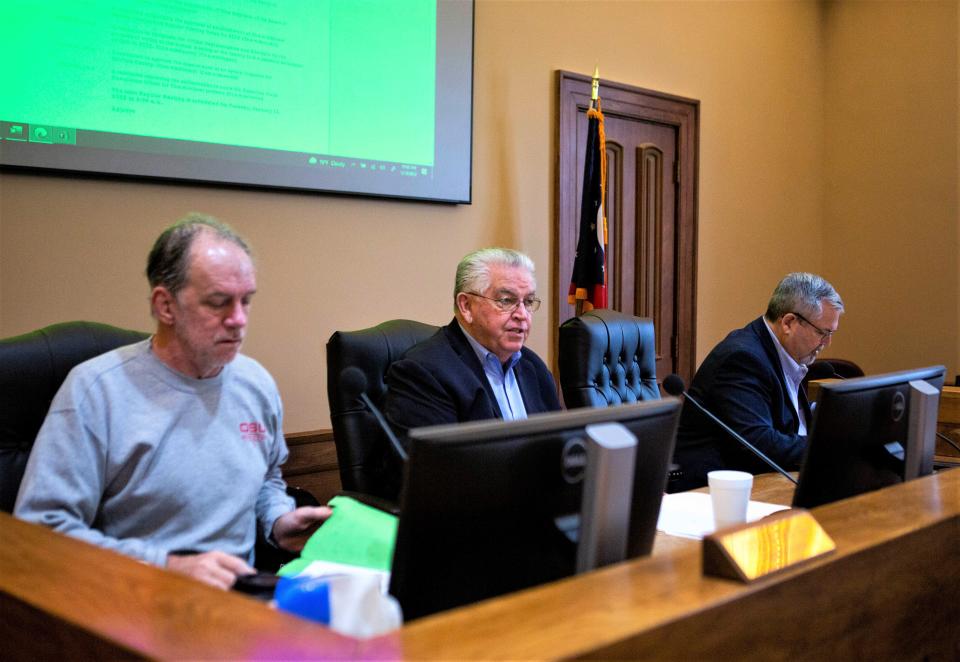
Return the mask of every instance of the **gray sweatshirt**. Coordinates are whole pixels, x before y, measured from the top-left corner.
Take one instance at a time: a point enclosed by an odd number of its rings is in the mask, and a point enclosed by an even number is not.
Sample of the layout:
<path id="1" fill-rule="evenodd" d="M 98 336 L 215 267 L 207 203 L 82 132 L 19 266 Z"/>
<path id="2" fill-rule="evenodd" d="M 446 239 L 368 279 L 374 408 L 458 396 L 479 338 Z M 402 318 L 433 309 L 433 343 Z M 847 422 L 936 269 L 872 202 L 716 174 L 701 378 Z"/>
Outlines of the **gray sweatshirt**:
<path id="1" fill-rule="evenodd" d="M 257 521 L 267 534 L 277 517 L 293 509 L 293 501 L 286 495 L 280 467 L 288 455 L 282 432 L 282 406 L 276 386 L 268 372 L 254 360 L 240 354 L 214 378 L 196 380 L 171 369 L 154 356 L 147 340 L 103 354 L 73 368 L 55 398 L 30 455 L 14 512 L 21 519 L 41 524 L 86 541 L 163 567 L 168 552 L 220 550 L 252 561 Z"/>

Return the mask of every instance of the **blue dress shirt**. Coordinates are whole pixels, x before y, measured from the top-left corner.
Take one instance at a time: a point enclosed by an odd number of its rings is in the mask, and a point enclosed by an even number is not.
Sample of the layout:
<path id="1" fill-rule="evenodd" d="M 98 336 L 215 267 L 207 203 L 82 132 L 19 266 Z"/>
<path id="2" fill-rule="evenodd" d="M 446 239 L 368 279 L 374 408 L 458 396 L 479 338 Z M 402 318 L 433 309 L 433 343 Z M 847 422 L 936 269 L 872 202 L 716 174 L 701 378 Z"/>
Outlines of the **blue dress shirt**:
<path id="1" fill-rule="evenodd" d="M 514 420 L 527 418 L 527 414 L 515 373 L 514 367 L 521 357 L 521 352 L 514 353 L 508 360 L 506 364 L 502 364 L 497 356 L 479 343 L 461 325 L 464 335 L 477 355 L 484 370 L 487 379 L 492 389 L 504 420 Z"/>

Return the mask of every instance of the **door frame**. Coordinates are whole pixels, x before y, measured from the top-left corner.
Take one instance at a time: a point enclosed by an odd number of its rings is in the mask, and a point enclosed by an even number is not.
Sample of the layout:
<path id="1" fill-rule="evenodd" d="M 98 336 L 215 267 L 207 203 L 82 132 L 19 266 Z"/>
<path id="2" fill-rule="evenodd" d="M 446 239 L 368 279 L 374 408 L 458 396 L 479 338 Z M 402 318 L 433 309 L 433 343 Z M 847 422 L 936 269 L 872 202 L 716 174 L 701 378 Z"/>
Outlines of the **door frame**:
<path id="1" fill-rule="evenodd" d="M 678 139 L 677 152 L 680 162 L 677 187 L 675 293 L 675 348 L 677 373 L 689 384 L 695 368 L 699 145 L 699 101 L 674 95 L 601 79 L 600 94 L 604 115 L 663 124 L 676 127 Z M 558 69 L 557 76 L 559 94 L 557 172 L 555 203 L 553 288 L 555 295 L 552 317 L 553 327 L 552 341 L 555 371 L 561 310 L 566 302 L 569 282 L 562 282 L 562 275 L 571 272 L 576 247 L 580 202 L 577 198 L 578 180 L 584 175 L 577 171 L 577 114 L 587 112 L 591 97 L 591 76 Z"/>

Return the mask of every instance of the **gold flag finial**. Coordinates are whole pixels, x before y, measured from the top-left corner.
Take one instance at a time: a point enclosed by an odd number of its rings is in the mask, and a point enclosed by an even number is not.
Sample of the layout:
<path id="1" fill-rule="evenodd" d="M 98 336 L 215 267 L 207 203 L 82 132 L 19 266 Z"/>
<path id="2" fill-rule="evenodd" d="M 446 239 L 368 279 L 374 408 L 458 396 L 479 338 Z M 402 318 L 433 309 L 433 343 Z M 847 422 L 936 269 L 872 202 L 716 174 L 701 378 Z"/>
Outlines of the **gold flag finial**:
<path id="1" fill-rule="evenodd" d="M 593 74 L 592 81 L 591 100 L 596 101 L 599 97 L 599 69 L 597 64 L 595 70 Z"/>

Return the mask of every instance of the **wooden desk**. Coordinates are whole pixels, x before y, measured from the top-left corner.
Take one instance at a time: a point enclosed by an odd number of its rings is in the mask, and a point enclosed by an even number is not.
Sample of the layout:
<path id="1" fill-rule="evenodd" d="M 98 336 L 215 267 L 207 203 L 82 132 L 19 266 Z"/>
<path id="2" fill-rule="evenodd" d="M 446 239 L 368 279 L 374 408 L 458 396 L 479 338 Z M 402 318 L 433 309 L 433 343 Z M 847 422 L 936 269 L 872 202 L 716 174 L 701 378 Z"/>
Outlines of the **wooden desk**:
<path id="1" fill-rule="evenodd" d="M 960 445 L 960 387 L 950 386 L 944 386 L 941 392 L 938 416 L 938 432 L 945 435 L 956 443 Z M 935 454 L 938 461 L 960 464 L 960 451 L 938 437 L 936 444 Z"/>
<path id="2" fill-rule="evenodd" d="M 960 544 L 960 470 L 952 470 L 812 511 L 839 547 L 830 557 L 749 586 L 701 576 L 699 543 L 417 621 L 390 635 L 362 642 L 339 636 L 317 625 L 277 612 L 250 598 L 215 589 L 0 514 L 0 631 L 7 659 L 61 658 L 252 659 L 360 658 L 365 659 L 521 659 L 598 658 L 715 659 L 719 658 L 844 659 L 956 659 L 960 651 Z"/>
<path id="3" fill-rule="evenodd" d="M 772 503 L 780 505 L 791 505 L 796 485 L 777 473 L 770 473 L 755 476 L 750 500 Z M 796 480 L 798 471 L 790 473 Z M 704 491 L 708 491 L 708 488 L 700 488 Z"/>
<path id="4" fill-rule="evenodd" d="M 783 505 L 790 505 L 792 501 L 795 485 L 776 472 L 755 476 L 750 498 L 751 500 Z M 659 555 L 673 552 L 673 551 L 689 547 L 699 549 L 701 541 L 669 535 L 658 531 L 654 543 L 653 555 Z M 706 486 L 692 491 L 701 492 L 710 492 Z M 796 471 L 791 474 L 796 478 Z"/>
<path id="5" fill-rule="evenodd" d="M 960 387 L 954 386 L 944 386 L 941 392 L 941 396 L 938 417 L 938 422 L 949 424 L 956 426 L 960 426 Z"/>
<path id="6" fill-rule="evenodd" d="M 362 642 L 342 637 L 318 625 L 281 613 L 239 593 L 219 591 L 198 582 L 18 520 L 0 511 L 0 634 L 6 659 L 206 659 L 215 658 L 246 659 L 309 658 L 325 650 L 328 655 L 349 658 L 358 656 Z"/>
<path id="7" fill-rule="evenodd" d="M 404 658 L 415 659 L 618 659 L 922 659 L 957 659 L 960 649 L 960 470 L 953 470 L 812 510 L 814 515 L 839 546 L 837 552 L 824 559 L 750 585 L 701 576 L 700 545 L 686 547 L 421 620 L 406 626 L 399 635 Z"/>

